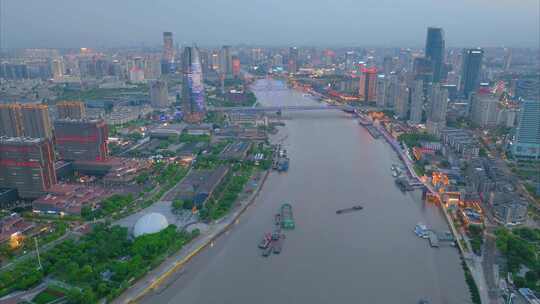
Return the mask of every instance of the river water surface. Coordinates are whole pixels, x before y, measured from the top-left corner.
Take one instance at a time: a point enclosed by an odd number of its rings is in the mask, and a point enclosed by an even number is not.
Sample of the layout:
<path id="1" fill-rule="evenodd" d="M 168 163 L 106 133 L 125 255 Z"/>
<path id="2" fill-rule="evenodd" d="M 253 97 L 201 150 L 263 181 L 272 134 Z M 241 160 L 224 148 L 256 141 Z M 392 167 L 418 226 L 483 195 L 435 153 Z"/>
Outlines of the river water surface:
<path id="1" fill-rule="evenodd" d="M 254 205 L 249 207 L 232 230 L 216 241 L 215 245 L 196 257 L 161 290 L 142 299 L 144 303 L 230 304 L 275 303 L 283 304 L 294 303 L 326 304 L 337 303 L 405 303 L 416 304 L 420 298 L 427 298 L 433 303 L 470 303 L 457 249 L 444 245 L 437 249 L 430 248 L 428 242 L 415 236 L 413 230 L 416 222 L 423 222 L 436 229 L 449 230 L 437 206 L 421 202 L 419 193 L 402 193 L 394 184 L 390 168 L 393 163 L 399 163 L 397 156 L 383 139 L 374 140 L 350 115 L 337 110 L 284 113 L 289 119 L 274 140 L 282 142 L 291 160 L 289 171 L 285 174 L 271 173 Z M 273 226 L 273 216 L 283 202 L 291 202 L 296 222 L 296 229 L 287 233 L 281 254 L 262 258 L 257 246 L 264 232 L 270 232 Z M 287 88 L 283 82 L 265 79 L 255 83 L 254 89 L 260 103 L 264 105 L 316 105 L 317 101 Z M 365 207 L 362 211 L 336 215 L 335 210 L 359 204 Z"/>

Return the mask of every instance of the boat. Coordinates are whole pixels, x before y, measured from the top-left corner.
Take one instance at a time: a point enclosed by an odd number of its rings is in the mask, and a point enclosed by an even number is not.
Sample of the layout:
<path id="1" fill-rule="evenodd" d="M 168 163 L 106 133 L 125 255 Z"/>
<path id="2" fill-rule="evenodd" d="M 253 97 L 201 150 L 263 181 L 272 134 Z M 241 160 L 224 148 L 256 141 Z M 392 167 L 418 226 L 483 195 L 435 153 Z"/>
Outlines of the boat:
<path id="1" fill-rule="evenodd" d="M 276 215 L 275 213 L 274 219 L 274 223 L 276 226 L 280 226 L 281 222 L 281 217 L 279 213 L 277 213 Z"/>
<path id="2" fill-rule="evenodd" d="M 430 301 L 425 299 L 420 299 L 418 302 L 418 304 L 430 304 Z"/>
<path id="3" fill-rule="evenodd" d="M 268 248 L 271 242 L 271 236 L 270 238 L 268 234 L 265 234 L 265 235 L 261 241 L 258 246 L 259 248 L 264 249 Z"/>
<path id="4" fill-rule="evenodd" d="M 414 231 L 417 236 L 423 238 L 429 238 L 429 231 L 426 225 L 422 223 L 417 223 L 419 224 L 416 224 Z"/>
<path id="5" fill-rule="evenodd" d="M 278 227 L 278 229 L 274 230 L 274 231 L 271 236 L 271 240 L 274 241 L 276 241 L 280 239 L 280 236 L 281 232 Z"/>
<path id="6" fill-rule="evenodd" d="M 274 255 L 275 254 L 279 254 L 281 252 L 282 248 L 283 238 L 281 238 L 273 242 L 273 246 L 272 246 Z"/>
<path id="7" fill-rule="evenodd" d="M 262 252 L 262 256 L 264 257 L 268 257 L 272 252 L 273 249 L 270 245 L 269 247 L 263 250 Z"/>
<path id="8" fill-rule="evenodd" d="M 277 168 L 278 172 L 284 172 L 288 171 L 289 165 L 289 159 L 285 157 L 283 157 L 279 159 L 277 163 Z"/>
<path id="9" fill-rule="evenodd" d="M 349 207 L 351 208 L 340 209 L 336 211 L 336 214 L 340 214 L 354 211 L 358 211 L 363 209 L 363 207 L 359 205 L 355 205 L 357 206 Z"/>
<path id="10" fill-rule="evenodd" d="M 281 223 L 281 227 L 284 229 L 294 229 L 295 227 L 295 222 L 293 217 L 292 206 L 287 203 L 283 203 L 280 210 Z"/>

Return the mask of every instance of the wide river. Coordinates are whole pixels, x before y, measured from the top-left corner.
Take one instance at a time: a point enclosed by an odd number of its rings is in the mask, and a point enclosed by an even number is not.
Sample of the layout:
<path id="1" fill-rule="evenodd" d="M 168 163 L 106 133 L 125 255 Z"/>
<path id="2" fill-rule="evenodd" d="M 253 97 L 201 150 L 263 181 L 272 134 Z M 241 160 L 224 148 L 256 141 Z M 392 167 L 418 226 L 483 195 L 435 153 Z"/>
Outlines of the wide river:
<path id="1" fill-rule="evenodd" d="M 433 303 L 470 303 L 457 249 L 445 244 L 437 249 L 431 248 L 426 240 L 417 238 L 413 232 L 416 223 L 423 222 L 436 229 L 449 230 L 438 206 L 421 202 L 420 193 L 401 193 L 394 183 L 390 168 L 393 163 L 399 163 L 397 156 L 383 139 L 374 140 L 349 114 L 336 110 L 286 113 L 286 125 L 273 139 L 282 142 L 291 160 L 289 171 L 283 174 L 271 173 L 254 205 L 250 207 L 231 231 L 217 240 L 214 245 L 196 257 L 162 289 L 144 298 L 144 303 L 230 304 L 277 303 L 281 304 L 296 303 L 324 304 L 343 303 L 405 303 L 416 304 L 420 298 L 427 298 Z M 263 234 L 272 230 L 273 216 L 283 202 L 292 202 L 297 228 L 287 233 L 282 252 L 267 258 L 261 257 L 257 246 Z M 253 86 L 259 102 L 264 105 L 314 105 L 319 103 L 299 92 L 288 89 L 284 83 L 276 80 L 259 80 Z M 339 215 L 334 211 L 358 204 L 365 206 L 362 211 Z"/>

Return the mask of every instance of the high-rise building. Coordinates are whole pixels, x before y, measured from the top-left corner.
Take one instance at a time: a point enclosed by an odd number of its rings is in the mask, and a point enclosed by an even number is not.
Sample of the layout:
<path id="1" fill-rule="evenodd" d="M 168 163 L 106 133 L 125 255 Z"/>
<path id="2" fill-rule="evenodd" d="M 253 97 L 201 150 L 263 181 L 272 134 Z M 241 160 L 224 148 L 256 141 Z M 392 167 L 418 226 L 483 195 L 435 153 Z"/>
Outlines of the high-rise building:
<path id="1" fill-rule="evenodd" d="M 15 137 L 20 137 L 24 135 L 22 125 L 22 114 L 20 108 L 20 104 L 0 104 L 0 136 Z"/>
<path id="2" fill-rule="evenodd" d="M 389 80 L 388 79 L 385 75 L 382 74 L 377 76 L 377 83 L 376 88 L 377 86 L 376 99 L 376 104 L 378 108 L 385 108 L 387 105 L 387 92 Z"/>
<path id="3" fill-rule="evenodd" d="M 206 111 L 202 71 L 197 48 L 191 47 L 185 47 L 182 56 L 183 79 L 182 86 L 182 109 L 185 121 L 191 123 L 199 123 L 203 120 Z"/>
<path id="4" fill-rule="evenodd" d="M 236 78 L 240 76 L 240 72 L 241 68 L 240 60 L 238 56 L 232 56 L 232 76 Z"/>
<path id="5" fill-rule="evenodd" d="M 161 75 L 161 64 L 158 56 L 147 56 L 144 60 L 144 79 L 152 80 L 159 79 Z"/>
<path id="6" fill-rule="evenodd" d="M 85 110 L 85 106 L 84 102 L 80 101 L 64 101 L 62 102 L 57 102 L 56 105 L 57 110 L 59 119 L 68 119 L 66 118 L 75 119 L 84 119 L 86 114 Z"/>
<path id="7" fill-rule="evenodd" d="M 427 34 L 425 50 L 425 55 L 428 60 L 430 60 L 432 68 L 433 77 L 432 81 L 437 83 L 444 79 L 443 70 L 445 47 L 445 43 L 443 29 L 434 27 L 429 27 L 427 30 Z"/>
<path id="8" fill-rule="evenodd" d="M 515 156 L 536 159 L 540 159 L 540 100 L 526 100 L 521 104 L 515 141 L 512 147 L 512 150 Z"/>
<path id="9" fill-rule="evenodd" d="M 463 50 L 461 70 L 460 89 L 461 93 L 468 99 L 471 93 L 475 93 L 478 88 L 480 81 L 480 71 L 481 69 L 484 51 L 479 48 L 474 49 L 465 49 Z"/>
<path id="10" fill-rule="evenodd" d="M 226 79 L 230 79 L 233 78 L 233 65 L 232 58 L 231 47 L 226 45 L 222 47 L 220 57 L 220 72 Z"/>
<path id="11" fill-rule="evenodd" d="M 108 129 L 105 121 L 98 119 L 86 120 L 88 119 L 62 119 L 54 122 L 55 129 L 56 149 L 61 159 L 66 160 L 99 161 L 103 161 L 107 159 L 108 155 L 108 149 L 107 145 L 108 135 Z"/>
<path id="12" fill-rule="evenodd" d="M 49 188 L 57 182 L 54 166 L 54 153 L 52 144 L 50 140 L 42 138 L 0 137 L 0 188 L 13 188 L 17 189 L 19 196 L 24 199 L 29 199 L 36 198 L 46 193 Z"/>
<path id="13" fill-rule="evenodd" d="M 167 82 L 162 80 L 157 80 L 150 82 L 150 96 L 151 106 L 154 108 L 166 108 L 169 106 L 168 93 Z"/>
<path id="14" fill-rule="evenodd" d="M 350 73 L 354 70 L 355 56 L 355 55 L 354 51 L 347 51 L 345 55 L 345 72 Z"/>
<path id="15" fill-rule="evenodd" d="M 214 71 L 219 71 L 220 67 L 219 53 L 217 51 L 213 51 L 211 57 L 211 66 Z"/>
<path id="16" fill-rule="evenodd" d="M 53 60 L 52 63 L 52 69 L 53 79 L 56 81 L 62 81 L 64 76 L 64 65 L 63 61 L 61 57 L 58 58 Z"/>
<path id="17" fill-rule="evenodd" d="M 418 124 L 422 122 L 422 115 L 424 99 L 424 85 L 422 80 L 413 80 L 409 90 L 410 100 L 410 112 L 409 121 L 414 124 Z"/>
<path id="18" fill-rule="evenodd" d="M 165 62 L 172 63 L 174 62 L 174 52 L 173 33 L 171 32 L 163 32 L 163 59 Z"/>
<path id="19" fill-rule="evenodd" d="M 295 47 L 291 47 L 290 49 L 289 47 L 288 61 L 288 65 L 287 69 L 289 74 L 293 74 L 297 72 L 298 70 L 298 61 L 299 53 L 297 48 Z"/>
<path id="20" fill-rule="evenodd" d="M 23 134 L 25 137 L 40 138 L 52 138 L 52 127 L 49 114 L 48 107 L 47 105 L 37 104 L 22 104 L 20 108 L 22 116 L 22 124 Z"/>
<path id="21" fill-rule="evenodd" d="M 426 124 L 428 132 L 432 134 L 438 135 L 441 130 L 446 127 L 446 119 L 448 100 L 448 91 L 444 88 L 438 83 L 434 83 L 430 88 L 429 97 L 429 104 L 427 114 L 427 122 Z"/>
<path id="22" fill-rule="evenodd" d="M 393 70 L 393 58 L 390 56 L 385 56 L 383 59 L 383 71 L 385 76 L 388 76 Z"/>
<path id="23" fill-rule="evenodd" d="M 398 88 L 398 94 L 396 100 L 395 109 L 395 113 L 400 119 L 404 120 L 408 119 L 409 115 L 410 108 L 409 101 L 410 101 L 409 94 L 409 90 L 407 87 L 406 83 L 404 81 L 400 81 Z"/>
<path id="24" fill-rule="evenodd" d="M 374 66 L 373 68 L 363 68 L 361 71 L 359 87 L 359 95 L 360 101 L 369 102 L 376 102 L 377 86 L 377 70 Z"/>
<path id="25" fill-rule="evenodd" d="M 499 105 L 498 107 L 499 101 L 497 97 L 491 94 L 478 92 L 479 93 L 473 93 L 470 98 L 471 102 L 470 121 L 476 126 L 484 128 L 489 127 L 493 127 L 497 125 L 498 111 Z"/>

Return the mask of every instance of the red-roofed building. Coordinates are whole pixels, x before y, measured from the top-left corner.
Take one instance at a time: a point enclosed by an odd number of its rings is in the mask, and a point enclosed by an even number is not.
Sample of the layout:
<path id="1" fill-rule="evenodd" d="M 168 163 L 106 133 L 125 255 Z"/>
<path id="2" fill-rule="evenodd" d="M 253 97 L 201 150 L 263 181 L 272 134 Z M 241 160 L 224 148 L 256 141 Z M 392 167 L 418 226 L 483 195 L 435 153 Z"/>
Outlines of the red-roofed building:
<path id="1" fill-rule="evenodd" d="M 18 214 L 13 214 L 4 218 L 0 219 L 0 244 L 9 240 L 14 236 L 23 234 L 31 229 L 36 226 L 34 224 L 26 221 Z"/>
<path id="2" fill-rule="evenodd" d="M 100 187 L 79 185 L 75 184 L 58 184 L 50 189 L 49 194 L 43 196 L 33 201 L 32 205 L 34 212 L 40 212 L 58 214 L 65 214 L 80 215 L 82 208 L 87 205 L 93 208 L 102 200 L 112 194 L 108 191 Z"/>

